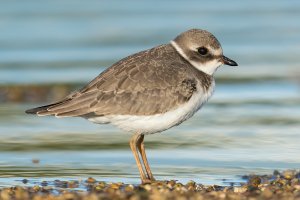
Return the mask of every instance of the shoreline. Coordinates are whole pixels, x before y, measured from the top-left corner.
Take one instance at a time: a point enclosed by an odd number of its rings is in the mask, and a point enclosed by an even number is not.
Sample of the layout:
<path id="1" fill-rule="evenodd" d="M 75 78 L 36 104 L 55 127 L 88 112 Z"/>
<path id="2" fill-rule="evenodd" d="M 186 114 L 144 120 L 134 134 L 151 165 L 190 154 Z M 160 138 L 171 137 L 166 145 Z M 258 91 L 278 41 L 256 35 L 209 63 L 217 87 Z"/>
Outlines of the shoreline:
<path id="1" fill-rule="evenodd" d="M 110 183 L 97 180 L 91 177 L 85 180 L 81 183 L 77 181 L 64 181 L 56 180 L 52 183 L 44 181 L 37 185 L 31 187 L 19 186 L 6 187 L 0 189 L 0 200 L 8 200 L 12 199 L 21 200 L 33 199 L 37 200 L 42 199 L 62 200 L 66 199 L 70 200 L 123 199 L 205 199 L 249 199 L 253 200 L 260 199 L 300 199 L 300 171 L 294 170 L 288 170 L 281 172 L 275 170 L 273 174 L 265 175 L 246 175 L 243 177 L 247 182 L 238 186 L 203 185 L 193 181 L 183 184 L 174 180 L 164 181 L 159 181 L 149 184 L 138 184 L 136 185 L 120 183 Z M 79 185 L 84 183 L 85 189 L 78 189 Z M 29 181 L 24 178 L 23 183 L 25 184 Z"/>

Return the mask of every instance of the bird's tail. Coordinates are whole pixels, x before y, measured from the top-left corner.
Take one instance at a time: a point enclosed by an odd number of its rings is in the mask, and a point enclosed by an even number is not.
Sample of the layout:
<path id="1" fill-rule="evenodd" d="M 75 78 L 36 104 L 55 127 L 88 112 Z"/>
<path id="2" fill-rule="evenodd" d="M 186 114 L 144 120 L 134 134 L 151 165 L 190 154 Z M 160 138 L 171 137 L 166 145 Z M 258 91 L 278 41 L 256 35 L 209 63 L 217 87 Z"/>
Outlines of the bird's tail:
<path id="1" fill-rule="evenodd" d="M 26 110 L 25 113 L 30 114 L 35 114 L 40 116 L 55 115 L 55 113 L 51 112 L 49 112 L 49 109 L 60 105 L 66 103 L 66 100 L 62 101 L 51 104 L 43 106 L 30 109 Z"/>

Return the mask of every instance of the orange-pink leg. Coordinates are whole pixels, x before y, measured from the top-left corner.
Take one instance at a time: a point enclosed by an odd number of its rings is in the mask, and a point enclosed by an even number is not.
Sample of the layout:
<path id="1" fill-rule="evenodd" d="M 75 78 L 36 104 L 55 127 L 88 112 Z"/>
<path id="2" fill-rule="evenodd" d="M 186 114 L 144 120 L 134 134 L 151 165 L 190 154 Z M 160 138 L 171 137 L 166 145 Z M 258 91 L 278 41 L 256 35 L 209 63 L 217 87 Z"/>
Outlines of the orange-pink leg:
<path id="1" fill-rule="evenodd" d="M 148 162 L 146 155 L 144 143 L 144 135 L 141 135 L 140 139 L 137 145 L 139 151 L 141 155 L 144 165 L 144 167 L 145 167 L 148 179 L 152 180 L 150 181 L 155 181 L 155 179 L 151 171 L 151 169 Z"/>
<path id="2" fill-rule="evenodd" d="M 142 183 L 149 183 L 155 180 L 153 176 L 149 165 L 147 159 L 146 155 L 143 141 L 144 139 L 144 135 L 140 134 L 136 133 L 138 134 L 133 135 L 131 139 L 130 140 L 130 146 L 137 164 L 138 170 L 139 170 Z M 143 165 L 141 162 L 138 152 L 141 154 L 141 157 L 143 161 Z M 146 172 L 145 174 L 144 170 L 145 168 Z"/>

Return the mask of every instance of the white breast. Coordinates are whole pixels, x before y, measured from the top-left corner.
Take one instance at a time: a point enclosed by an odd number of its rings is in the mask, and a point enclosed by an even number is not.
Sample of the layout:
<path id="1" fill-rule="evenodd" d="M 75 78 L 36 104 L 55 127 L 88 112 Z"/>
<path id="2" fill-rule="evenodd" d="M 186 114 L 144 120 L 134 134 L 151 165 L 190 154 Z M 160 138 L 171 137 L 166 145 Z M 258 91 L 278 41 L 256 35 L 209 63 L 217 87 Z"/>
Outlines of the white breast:
<path id="1" fill-rule="evenodd" d="M 110 123 L 126 131 L 133 133 L 150 134 L 160 132 L 170 128 L 181 123 L 194 115 L 195 112 L 200 109 L 202 105 L 206 102 L 213 93 L 215 85 L 213 81 L 209 89 L 206 91 L 203 90 L 202 87 L 197 87 L 198 89 L 196 93 L 192 96 L 188 102 L 182 105 L 176 109 L 165 113 L 147 116 L 129 115 L 110 115 L 102 117 L 96 117 L 87 119 L 95 123 Z"/>

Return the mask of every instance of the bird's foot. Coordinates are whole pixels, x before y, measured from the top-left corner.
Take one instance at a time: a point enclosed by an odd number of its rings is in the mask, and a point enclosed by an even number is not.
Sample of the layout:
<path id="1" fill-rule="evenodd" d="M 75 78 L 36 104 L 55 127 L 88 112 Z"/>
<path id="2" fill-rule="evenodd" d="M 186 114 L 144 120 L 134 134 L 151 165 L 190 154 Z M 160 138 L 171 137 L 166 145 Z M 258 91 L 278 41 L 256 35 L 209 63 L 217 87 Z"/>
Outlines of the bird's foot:
<path id="1" fill-rule="evenodd" d="M 153 182 L 149 179 L 143 179 L 142 182 L 142 184 L 151 184 Z"/>
<path id="2" fill-rule="evenodd" d="M 157 181 L 153 178 L 151 179 L 142 179 L 142 184 L 150 184 L 155 182 Z"/>

